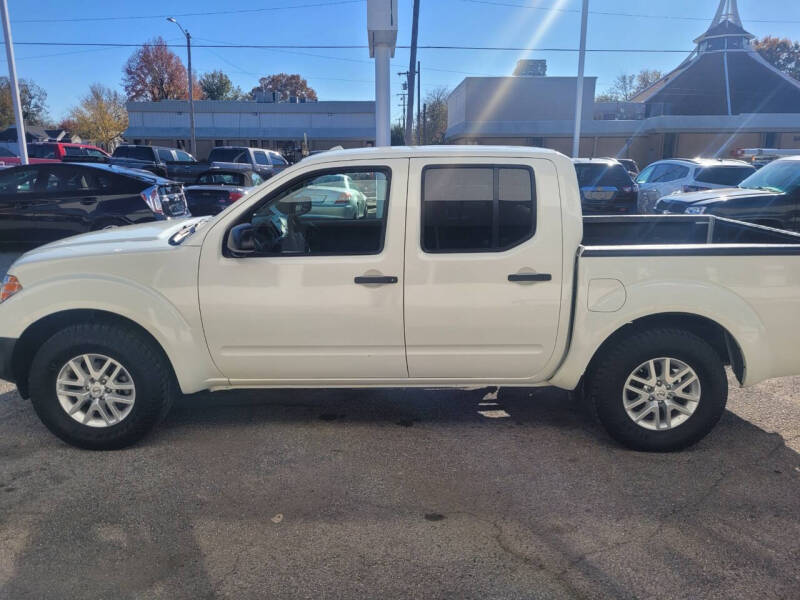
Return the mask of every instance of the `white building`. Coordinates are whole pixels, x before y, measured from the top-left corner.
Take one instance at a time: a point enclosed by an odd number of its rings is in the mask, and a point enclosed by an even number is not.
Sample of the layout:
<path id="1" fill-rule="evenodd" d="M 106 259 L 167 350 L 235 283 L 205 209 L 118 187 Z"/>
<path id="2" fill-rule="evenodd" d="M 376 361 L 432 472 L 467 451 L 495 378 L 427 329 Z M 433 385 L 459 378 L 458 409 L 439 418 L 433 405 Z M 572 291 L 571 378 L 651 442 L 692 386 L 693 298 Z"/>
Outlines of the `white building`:
<path id="1" fill-rule="evenodd" d="M 195 100 L 195 122 L 198 158 L 205 158 L 213 146 L 240 145 L 272 149 L 290 155 L 298 151 L 306 138 L 309 151 L 328 149 L 337 145 L 348 148 L 374 145 L 376 127 L 375 122 L 375 105 L 373 101 L 269 102 L 239 101 L 217 101 Z M 170 100 L 157 102 L 128 102 L 129 126 L 123 136 L 128 143 L 139 143 L 189 148 L 189 114 L 187 101 Z"/>

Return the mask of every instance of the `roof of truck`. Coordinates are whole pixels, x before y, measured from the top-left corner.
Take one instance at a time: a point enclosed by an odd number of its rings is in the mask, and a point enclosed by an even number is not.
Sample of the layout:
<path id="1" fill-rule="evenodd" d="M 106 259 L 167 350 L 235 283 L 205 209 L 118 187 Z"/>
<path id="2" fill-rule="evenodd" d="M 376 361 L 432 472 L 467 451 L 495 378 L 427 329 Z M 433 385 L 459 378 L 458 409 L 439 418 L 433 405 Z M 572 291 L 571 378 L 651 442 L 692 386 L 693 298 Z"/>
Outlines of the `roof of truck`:
<path id="1" fill-rule="evenodd" d="M 331 162 L 337 160 L 347 160 L 388 158 L 457 157 L 544 157 L 565 157 L 560 153 L 551 149 L 517 146 L 459 145 L 433 145 L 414 147 L 405 146 L 375 147 L 326 151 L 303 159 L 302 164 Z"/>

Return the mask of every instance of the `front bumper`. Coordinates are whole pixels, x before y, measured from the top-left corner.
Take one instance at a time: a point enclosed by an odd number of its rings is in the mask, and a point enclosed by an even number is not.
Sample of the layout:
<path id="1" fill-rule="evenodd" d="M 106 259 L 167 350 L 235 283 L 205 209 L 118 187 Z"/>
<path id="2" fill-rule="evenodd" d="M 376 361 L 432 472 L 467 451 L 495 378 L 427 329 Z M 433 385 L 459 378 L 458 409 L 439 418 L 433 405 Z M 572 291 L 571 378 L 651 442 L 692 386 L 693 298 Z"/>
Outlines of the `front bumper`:
<path id="1" fill-rule="evenodd" d="M 10 338 L 0 337 L 0 379 L 15 383 L 15 378 L 13 374 L 12 359 L 15 346 L 17 342 L 17 338 Z"/>

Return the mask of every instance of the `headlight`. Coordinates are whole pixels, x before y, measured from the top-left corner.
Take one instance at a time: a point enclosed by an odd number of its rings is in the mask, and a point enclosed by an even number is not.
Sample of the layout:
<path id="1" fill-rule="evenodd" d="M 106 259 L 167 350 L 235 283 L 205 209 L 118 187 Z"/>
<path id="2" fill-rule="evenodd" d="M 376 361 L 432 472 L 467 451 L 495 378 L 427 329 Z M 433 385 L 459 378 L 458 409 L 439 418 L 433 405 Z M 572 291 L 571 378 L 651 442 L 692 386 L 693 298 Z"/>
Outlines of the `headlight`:
<path id="1" fill-rule="evenodd" d="M 685 209 L 685 214 L 701 214 L 705 213 L 707 207 L 705 206 L 691 206 Z"/>
<path id="2" fill-rule="evenodd" d="M 12 275 L 6 275 L 3 280 L 2 288 L 0 291 L 0 304 L 15 294 L 22 290 L 22 286 L 16 277 Z"/>

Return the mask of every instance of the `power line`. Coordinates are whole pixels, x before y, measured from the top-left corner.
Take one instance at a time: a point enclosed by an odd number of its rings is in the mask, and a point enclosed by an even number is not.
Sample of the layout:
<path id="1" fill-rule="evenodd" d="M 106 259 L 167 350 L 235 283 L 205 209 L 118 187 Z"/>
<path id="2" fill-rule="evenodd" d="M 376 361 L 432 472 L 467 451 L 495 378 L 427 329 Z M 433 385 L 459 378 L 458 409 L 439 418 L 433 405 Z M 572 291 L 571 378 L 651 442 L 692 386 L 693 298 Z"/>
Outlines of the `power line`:
<path id="1" fill-rule="evenodd" d="M 197 48 L 265 49 L 275 50 L 288 49 L 337 49 L 341 50 L 360 49 L 367 49 L 368 45 L 342 45 L 328 44 L 306 45 L 284 44 L 192 44 Z M 419 45 L 418 49 L 439 50 L 474 51 L 550 52 L 578 52 L 578 48 L 548 47 L 500 46 L 433 45 Z M 111 48 L 124 47 L 141 47 L 142 43 L 88 42 L 15 42 L 15 46 L 34 46 L 101 47 Z M 689 53 L 688 49 L 648 49 L 626 48 L 593 48 L 585 51 L 597 53 Z M 182 44 L 166 44 L 167 47 L 183 48 Z M 409 49 L 409 45 L 397 45 L 397 49 Z"/>
<path id="2" fill-rule="evenodd" d="M 336 0 L 329 2 L 319 2 L 285 6 L 249 9 L 245 9 L 204 12 L 180 13 L 174 13 L 155 15 L 145 15 L 110 17 L 87 17 L 65 18 L 27 19 L 12 20 L 13 23 L 50 23 L 104 21 L 133 20 L 160 19 L 170 17 L 210 16 L 255 13 L 274 11 L 282 11 L 295 9 L 334 6 L 346 4 L 362 4 L 367 0 Z"/>
<path id="3" fill-rule="evenodd" d="M 588 14 L 606 16 L 641 18 L 646 18 L 664 20 L 673 20 L 696 21 L 709 22 L 708 18 L 704 17 L 697 17 L 678 15 L 659 15 L 610 11 L 602 11 L 590 10 Z M 580 14 L 580 10 L 537 5 L 521 4 L 497 0 L 460 0 L 464 2 L 494 6 L 521 8 L 554 12 L 571 13 Z M 790 23 L 800 23 L 798 20 L 769 20 L 747 19 L 748 22 L 759 23 L 779 24 Z"/>

